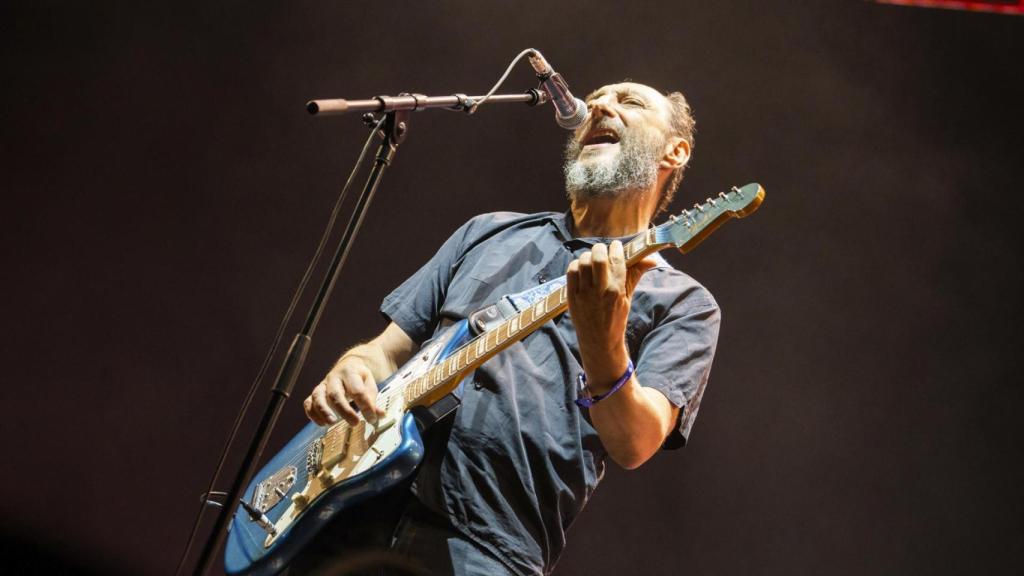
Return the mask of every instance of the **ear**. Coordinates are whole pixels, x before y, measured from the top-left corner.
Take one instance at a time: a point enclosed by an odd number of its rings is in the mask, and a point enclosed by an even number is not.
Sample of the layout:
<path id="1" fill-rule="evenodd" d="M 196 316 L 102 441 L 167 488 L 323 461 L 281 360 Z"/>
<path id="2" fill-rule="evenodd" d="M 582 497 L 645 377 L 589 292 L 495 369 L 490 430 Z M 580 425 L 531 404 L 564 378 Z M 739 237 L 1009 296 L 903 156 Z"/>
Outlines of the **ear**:
<path id="1" fill-rule="evenodd" d="M 682 137 L 672 137 L 666 145 L 664 155 L 659 163 L 659 167 L 671 170 L 675 170 L 686 165 L 690 156 L 690 146 Z"/>

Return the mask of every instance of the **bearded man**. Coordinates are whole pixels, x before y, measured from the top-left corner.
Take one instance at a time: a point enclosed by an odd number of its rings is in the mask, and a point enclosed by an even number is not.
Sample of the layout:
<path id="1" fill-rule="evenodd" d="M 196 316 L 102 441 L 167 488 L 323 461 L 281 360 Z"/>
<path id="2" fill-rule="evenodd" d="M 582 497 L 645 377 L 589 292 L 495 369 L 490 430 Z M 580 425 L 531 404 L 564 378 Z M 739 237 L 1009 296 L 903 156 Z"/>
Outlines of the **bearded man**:
<path id="1" fill-rule="evenodd" d="M 431 429 L 426 456 L 410 488 L 357 519 L 326 531 L 298 564 L 312 565 L 323 556 L 337 556 L 342 548 L 367 545 L 365 532 L 375 532 L 378 545 L 401 555 L 433 574 L 548 574 L 565 546 L 565 534 L 602 478 L 607 458 L 627 469 L 638 468 L 661 448 L 681 447 L 689 433 L 707 380 L 716 345 L 721 313 L 708 290 L 655 255 L 627 270 L 621 242 L 648 228 L 653 217 L 670 203 L 691 154 L 694 122 L 682 93 L 665 95 L 643 84 L 623 83 L 606 86 L 588 96 L 589 120 L 570 137 L 565 154 L 566 190 L 570 205 L 567 213 L 494 213 L 477 216 L 458 229 L 427 264 L 384 299 L 381 310 L 391 322 L 379 336 L 346 352 L 304 402 L 308 418 L 321 425 L 383 414 L 374 403 L 378 386 L 442 328 L 496 302 L 503 295 L 519 293 L 566 274 L 569 310 L 483 364 L 462 386 L 461 405 L 454 415 Z M 400 518 L 395 529 L 378 528 L 370 519 L 382 517 L 385 508 Z"/>

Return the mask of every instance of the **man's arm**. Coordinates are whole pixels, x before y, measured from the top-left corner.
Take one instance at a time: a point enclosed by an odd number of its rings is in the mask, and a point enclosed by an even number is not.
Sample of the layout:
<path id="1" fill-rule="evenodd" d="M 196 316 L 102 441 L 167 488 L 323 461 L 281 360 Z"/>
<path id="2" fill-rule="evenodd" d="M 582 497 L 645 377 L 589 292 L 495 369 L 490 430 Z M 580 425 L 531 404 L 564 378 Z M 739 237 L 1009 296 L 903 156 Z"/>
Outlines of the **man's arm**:
<path id="1" fill-rule="evenodd" d="M 609 246 L 597 243 L 592 250 L 570 264 L 567 274 L 570 313 L 576 330 L 584 369 L 591 392 L 596 395 L 606 393 L 625 372 L 629 359 L 624 337 L 633 292 L 642 274 L 654 265 L 648 259 L 627 270 L 621 242 L 615 241 Z M 675 424 L 679 411 L 659 390 L 643 387 L 635 375 L 615 393 L 590 408 L 591 419 L 612 459 L 623 468 L 632 469 L 638 467 L 656 453 Z"/>
<path id="2" fill-rule="evenodd" d="M 321 426 L 338 422 L 338 415 L 354 425 L 358 422 L 358 415 L 350 404 L 354 402 L 362 414 L 372 421 L 384 414 L 376 406 L 377 382 L 386 379 L 408 360 L 417 349 L 415 342 L 396 324 L 392 322 L 376 337 L 345 352 L 324 378 L 304 401 L 304 409 L 309 419 Z"/>

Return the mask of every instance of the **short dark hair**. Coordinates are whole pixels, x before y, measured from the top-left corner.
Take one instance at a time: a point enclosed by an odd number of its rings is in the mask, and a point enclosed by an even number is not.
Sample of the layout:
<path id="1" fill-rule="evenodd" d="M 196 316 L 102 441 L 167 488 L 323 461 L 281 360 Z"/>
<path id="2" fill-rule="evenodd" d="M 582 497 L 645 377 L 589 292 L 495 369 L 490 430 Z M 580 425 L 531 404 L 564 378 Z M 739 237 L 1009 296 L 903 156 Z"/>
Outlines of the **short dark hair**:
<path id="1" fill-rule="evenodd" d="M 682 93 L 677 91 L 664 95 L 670 104 L 672 137 L 680 137 L 688 143 L 692 154 L 694 145 L 695 121 L 690 106 Z M 683 178 L 683 174 L 688 162 L 671 173 L 665 184 L 655 215 L 665 210 L 672 201 Z"/>

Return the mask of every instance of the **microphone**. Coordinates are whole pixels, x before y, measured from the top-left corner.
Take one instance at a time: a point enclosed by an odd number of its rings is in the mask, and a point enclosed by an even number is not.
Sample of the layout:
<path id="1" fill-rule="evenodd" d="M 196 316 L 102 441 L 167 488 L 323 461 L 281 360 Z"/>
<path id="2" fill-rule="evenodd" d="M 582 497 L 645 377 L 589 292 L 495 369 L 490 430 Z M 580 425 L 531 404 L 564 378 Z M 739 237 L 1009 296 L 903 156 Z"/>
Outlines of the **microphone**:
<path id="1" fill-rule="evenodd" d="M 538 50 L 532 50 L 529 59 L 543 88 L 550 98 L 555 109 L 556 122 L 563 128 L 570 130 L 575 130 L 587 121 L 589 112 L 585 103 L 581 100 L 575 97 L 569 92 L 567 83 L 561 75 L 555 72 Z"/>

